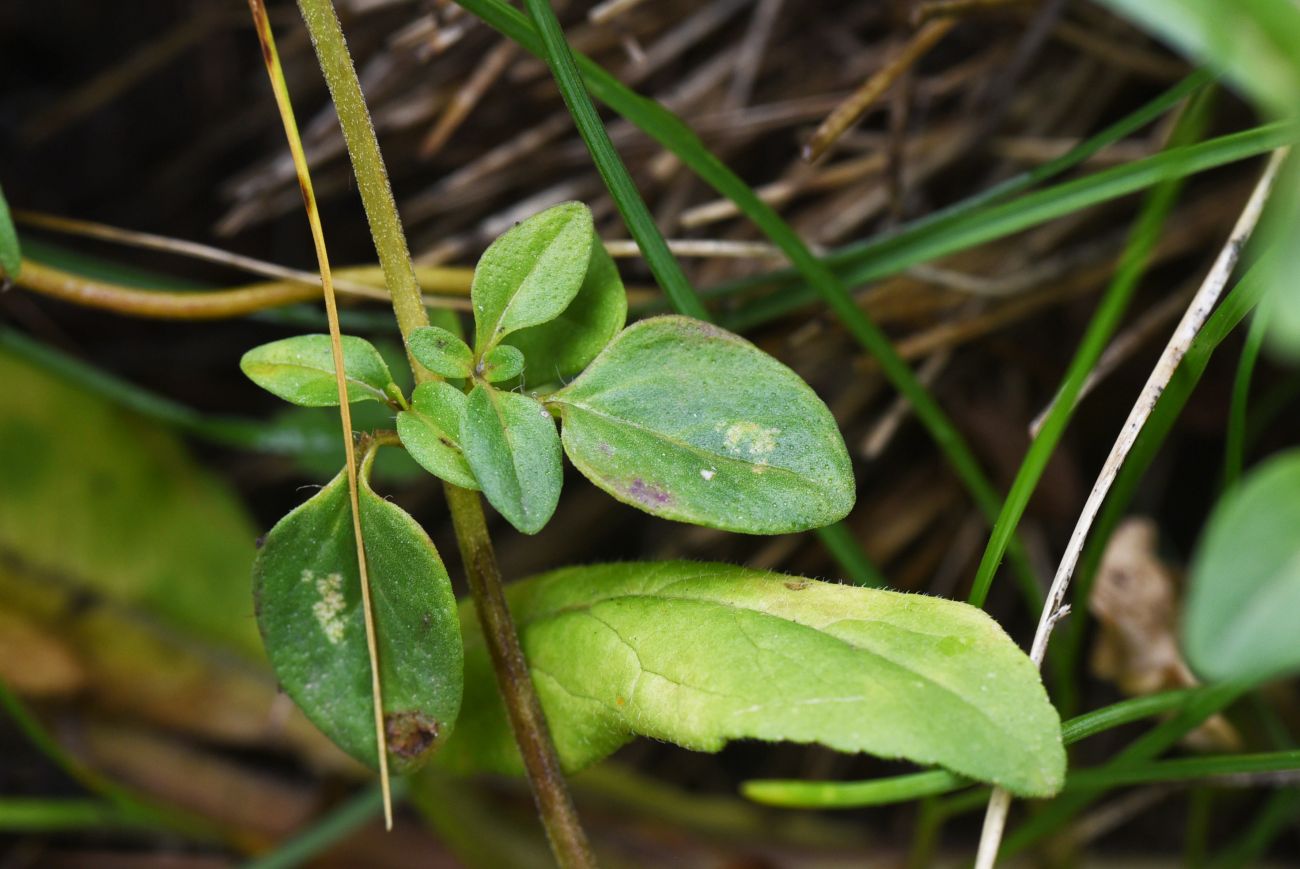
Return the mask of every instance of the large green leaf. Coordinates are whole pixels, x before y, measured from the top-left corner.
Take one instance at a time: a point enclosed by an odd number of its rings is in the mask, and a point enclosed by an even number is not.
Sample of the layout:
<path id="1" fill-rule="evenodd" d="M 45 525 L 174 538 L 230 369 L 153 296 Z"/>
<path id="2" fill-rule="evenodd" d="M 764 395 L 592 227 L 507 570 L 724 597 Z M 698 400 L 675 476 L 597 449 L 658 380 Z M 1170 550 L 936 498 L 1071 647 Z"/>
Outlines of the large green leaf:
<path id="1" fill-rule="evenodd" d="M 1187 656 L 1194 669 L 1208 679 L 1219 680 L 1256 678 L 1300 671 L 1300 644 L 1297 640 L 1296 615 L 1300 610 L 1300 450 L 1292 450 L 1257 467 L 1219 501 L 1201 538 L 1191 565 L 1190 590 L 1183 621 L 1183 640 Z"/>
<path id="2" fill-rule="evenodd" d="M 433 475 L 460 487 L 477 490 L 479 486 L 465 457 L 460 442 L 460 434 L 465 414 L 467 398 L 463 392 L 446 382 L 429 382 L 418 385 L 412 395 L 411 410 L 398 413 L 397 430 L 402 444 L 416 461 Z"/>
<path id="3" fill-rule="evenodd" d="M 461 439 L 468 463 L 488 500 L 516 529 L 527 534 L 537 533 L 549 520 L 557 505 L 562 484 L 561 448 L 554 421 L 546 410 L 534 397 L 500 390 L 479 383 L 470 393 L 461 432 Z"/>
<path id="4" fill-rule="evenodd" d="M 740 337 L 697 320 L 672 315 L 640 321 L 622 332 L 578 379 L 546 400 L 561 412 L 564 450 L 583 474 L 618 499 L 658 516 L 746 533 L 769 534 L 799 531 L 830 524 L 848 514 L 856 494 L 849 457 L 833 417 L 818 397 L 793 371 Z"/>
<path id="5" fill-rule="evenodd" d="M 594 229 L 590 210 L 582 203 L 570 202 L 552 207 L 525 220 L 498 238 L 484 253 L 475 270 L 471 291 L 476 324 L 475 350 L 481 356 L 510 332 L 550 321 L 561 314 L 573 300 L 582 285 L 593 243 Z"/>
<path id="6" fill-rule="evenodd" d="M 310 407 L 335 406 L 339 404 L 330 335 L 314 334 L 292 337 L 259 346 L 245 353 L 240 364 L 244 373 L 258 385 L 290 403 Z M 390 390 L 397 388 L 381 355 L 369 341 L 353 336 L 341 336 L 349 402 L 371 400 L 387 402 Z"/>
<path id="7" fill-rule="evenodd" d="M 975 779 L 998 783 L 1021 795 L 1046 796 L 1060 789 L 1066 767 L 1059 722 L 1032 663 L 991 618 L 969 605 L 932 597 L 852 587 L 719 564 L 669 562 L 571 567 L 512 585 L 507 593 L 556 746 L 566 768 L 574 771 L 600 760 L 637 735 L 668 741 L 696 750 L 715 751 L 733 739 L 819 743 L 838 750 L 936 764 Z M 461 724 L 442 756 L 458 769 L 518 772 L 519 761 L 472 611 L 464 605 L 461 615 L 466 644 L 467 693 Z"/>
<path id="8" fill-rule="evenodd" d="M 566 380 L 581 372 L 624 326 L 627 312 L 627 296 L 616 265 L 597 238 L 592 244 L 591 257 L 581 288 L 571 304 L 557 317 L 546 323 L 518 331 L 509 337 L 508 344 L 520 349 L 526 358 L 525 381 L 530 386 Z"/>
<path id="9" fill-rule="evenodd" d="M 372 766 L 377 766 L 371 674 L 346 474 L 340 474 L 317 494 L 286 516 L 270 531 L 253 567 L 257 618 L 273 668 L 285 691 L 320 729 L 350 755 Z M 359 497 L 377 639 L 387 742 L 394 769 L 406 772 L 422 764 L 450 733 L 459 713 L 463 680 L 463 652 L 451 583 L 438 553 L 420 526 L 404 511 L 376 494 L 361 474 Z"/>

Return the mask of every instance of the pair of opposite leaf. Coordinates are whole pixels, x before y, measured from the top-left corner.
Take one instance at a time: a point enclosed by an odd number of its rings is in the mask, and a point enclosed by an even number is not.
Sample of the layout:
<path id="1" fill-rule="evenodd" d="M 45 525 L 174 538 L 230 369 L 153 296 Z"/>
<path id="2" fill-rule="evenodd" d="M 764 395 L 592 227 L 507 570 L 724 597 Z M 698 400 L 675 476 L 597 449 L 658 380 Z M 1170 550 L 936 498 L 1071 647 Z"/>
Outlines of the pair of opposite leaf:
<path id="1" fill-rule="evenodd" d="M 417 329 L 407 346 L 414 360 L 444 380 L 420 383 L 408 404 L 373 345 L 355 337 L 343 338 L 348 398 L 392 405 L 403 447 L 430 472 L 455 485 L 480 490 L 513 525 L 530 534 L 545 525 L 559 498 L 562 450 L 585 476 L 620 500 L 662 517 L 748 533 L 787 533 L 825 525 L 847 514 L 855 497 L 847 450 L 827 408 L 792 371 L 735 335 L 686 317 L 658 317 L 625 328 L 624 288 L 582 205 L 566 203 L 524 222 L 492 244 L 479 263 L 472 288 L 475 328 L 473 347 L 445 328 Z M 1032 665 L 986 615 L 962 604 L 711 565 L 628 565 L 580 568 L 512 585 L 512 604 L 552 731 L 567 769 L 580 769 L 638 733 L 709 751 L 734 738 L 806 741 L 940 765 L 1031 795 L 1057 789 L 1064 765 L 1058 722 Z M 518 757 L 485 667 L 475 623 L 462 606 L 459 619 L 445 568 L 425 533 L 412 518 L 369 488 L 374 444 L 361 461 L 361 518 L 375 606 L 386 737 L 395 770 L 411 770 L 443 744 L 458 719 L 473 723 L 445 758 L 454 768 L 514 770 Z M 352 547 L 345 473 L 273 528 L 254 566 L 259 625 L 280 683 L 312 720 L 344 750 L 373 766 L 377 759 L 359 579 Z M 291 402 L 316 407 L 338 404 L 329 336 L 312 335 L 269 344 L 249 352 L 241 365 L 253 381 Z M 574 378 L 559 390 L 532 395 L 495 384 L 544 387 Z M 827 674 L 809 682 L 805 668 L 823 660 Z M 960 721 L 969 744 L 950 739 L 952 721 Z"/>
<path id="2" fill-rule="evenodd" d="M 742 338 L 702 322 L 678 316 L 646 319 L 624 330 L 626 298 L 614 264 L 595 237 L 589 210 L 570 202 L 547 210 L 514 227 L 490 246 L 476 268 L 471 294 L 476 321 L 473 348 L 447 329 L 427 326 L 412 333 L 407 347 L 415 361 L 446 380 L 421 383 L 396 418 L 401 443 L 427 471 L 455 485 L 479 490 L 510 523 L 525 533 L 537 533 L 554 513 L 562 483 L 561 452 L 591 481 L 621 501 L 661 517 L 753 534 L 789 533 L 827 525 L 849 513 L 855 496 L 850 460 L 834 419 L 819 398 L 795 373 Z M 295 403 L 336 403 L 327 336 L 302 336 L 255 349 L 244 357 L 244 370 L 261 385 Z M 350 400 L 393 400 L 396 389 L 377 352 L 360 338 L 343 339 Z M 559 383 L 578 374 L 568 385 L 539 397 L 503 387 L 507 381 L 530 387 Z"/>

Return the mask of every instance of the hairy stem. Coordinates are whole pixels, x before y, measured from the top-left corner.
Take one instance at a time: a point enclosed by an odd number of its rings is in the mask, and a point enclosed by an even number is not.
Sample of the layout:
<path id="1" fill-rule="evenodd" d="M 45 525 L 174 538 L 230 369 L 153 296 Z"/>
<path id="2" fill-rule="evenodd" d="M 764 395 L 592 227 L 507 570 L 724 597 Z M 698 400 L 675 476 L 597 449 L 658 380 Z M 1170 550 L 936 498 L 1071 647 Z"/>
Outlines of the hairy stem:
<path id="1" fill-rule="evenodd" d="M 594 860 L 580 825 L 550 738 L 549 729 L 534 688 L 503 591 L 501 579 L 478 493 L 447 483 L 445 489 L 471 593 L 477 605 L 477 614 L 512 725 L 554 853 L 563 867 L 594 866 Z"/>
<path id="2" fill-rule="evenodd" d="M 565 867 L 585 867 L 595 865 L 565 782 L 503 592 L 501 579 L 478 493 L 447 485 L 446 493 L 471 592 L 490 652 L 496 676 L 543 822 L 558 862 Z M 391 293 L 397 321 L 404 339 L 415 329 L 428 324 L 380 150 L 345 40 L 331 0 L 298 0 L 337 110 L 377 251 Z M 417 381 L 435 380 L 435 376 L 411 360 Z"/>

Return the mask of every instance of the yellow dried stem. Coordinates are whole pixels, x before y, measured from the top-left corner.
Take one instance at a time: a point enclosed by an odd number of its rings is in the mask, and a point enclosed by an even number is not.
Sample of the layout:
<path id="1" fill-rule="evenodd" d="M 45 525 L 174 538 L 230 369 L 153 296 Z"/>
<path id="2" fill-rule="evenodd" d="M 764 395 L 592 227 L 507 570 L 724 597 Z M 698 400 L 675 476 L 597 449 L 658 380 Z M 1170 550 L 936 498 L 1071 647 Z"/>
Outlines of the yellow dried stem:
<path id="1" fill-rule="evenodd" d="M 353 526 L 355 536 L 371 675 L 377 748 L 386 827 L 392 828 L 392 803 L 389 777 L 378 654 L 365 551 L 359 508 L 357 468 L 337 309 L 326 247 L 308 167 L 263 0 L 248 0 L 299 181 L 318 259 L 331 339 L 332 351 L 339 394 Z"/>

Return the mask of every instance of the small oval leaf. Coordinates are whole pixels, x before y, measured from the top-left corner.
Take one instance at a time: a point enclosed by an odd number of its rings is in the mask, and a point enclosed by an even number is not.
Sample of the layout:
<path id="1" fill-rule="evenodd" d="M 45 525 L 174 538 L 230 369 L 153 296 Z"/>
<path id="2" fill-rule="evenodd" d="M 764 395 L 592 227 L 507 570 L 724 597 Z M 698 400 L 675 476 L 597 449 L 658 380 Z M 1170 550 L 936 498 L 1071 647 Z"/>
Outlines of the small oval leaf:
<path id="1" fill-rule="evenodd" d="M 258 622 L 273 669 L 283 688 L 315 724 L 348 754 L 375 768 L 377 760 L 370 668 L 346 474 L 340 474 L 317 494 L 287 515 L 270 531 L 253 567 Z M 378 496 L 362 478 L 359 493 L 378 646 L 387 740 L 392 768 L 398 773 L 414 770 L 448 737 L 458 717 L 463 684 L 463 651 L 454 598 L 447 573 L 429 537 L 405 511 Z"/>
<path id="2" fill-rule="evenodd" d="M 337 406 L 339 402 L 330 337 L 324 333 L 293 337 L 265 344 L 248 351 L 241 359 L 241 369 L 254 383 L 290 403 L 308 407 Z M 387 403 L 387 391 L 393 380 L 381 355 L 368 341 L 354 336 L 341 336 L 349 402 L 372 400 Z"/>
<path id="3" fill-rule="evenodd" d="M 565 569 L 513 584 L 508 589 L 511 608 L 561 761 L 572 772 L 595 763 L 638 735 L 714 752 L 733 739 L 819 743 L 834 749 L 938 765 L 978 780 L 999 784 L 1022 796 L 1049 796 L 1061 788 L 1066 767 L 1059 718 L 1047 697 L 1036 667 L 988 615 L 966 604 L 933 597 L 834 584 L 721 564 L 667 562 L 598 565 Z M 462 724 L 439 760 L 461 771 L 519 772 L 521 766 L 472 609 L 462 607 L 467 679 Z"/>
<path id="4" fill-rule="evenodd" d="M 627 310 L 626 292 L 615 263 L 597 237 L 593 242 L 590 263 L 578 294 L 562 314 L 547 323 L 521 330 L 509 336 L 508 344 L 521 350 L 528 362 L 525 372 L 525 383 L 530 387 L 567 380 L 581 372 L 624 327 Z"/>
<path id="5" fill-rule="evenodd" d="M 413 357 L 424 367 L 441 376 L 451 378 L 469 378 L 473 372 L 473 353 L 467 344 L 456 335 L 445 329 L 433 326 L 415 328 L 408 340 L 408 346 Z"/>
<path id="6" fill-rule="evenodd" d="M 561 411 L 564 449 L 579 471 L 619 500 L 661 517 L 744 533 L 767 534 L 795 532 L 830 524 L 848 514 L 856 492 L 848 453 L 832 415 L 819 398 L 793 371 L 736 335 L 694 319 L 674 316 L 645 319 L 622 331 L 579 378 L 547 399 Z"/>
<path id="7" fill-rule="evenodd" d="M 490 503 L 518 530 L 532 535 L 544 526 L 556 509 L 562 484 L 562 452 L 554 421 L 543 406 L 531 396 L 498 390 L 478 383 L 469 396 L 461 439 L 469 465 Z"/>
<path id="8" fill-rule="evenodd" d="M 1218 502 L 1202 535 L 1191 564 L 1189 595 L 1183 618 L 1183 641 L 1187 658 L 1195 671 L 1210 680 L 1255 679 L 1300 672 L 1300 644 L 1297 640 L 1296 613 L 1300 611 L 1300 479 L 1300 450 L 1291 450 L 1256 467 Z"/>
<path id="9" fill-rule="evenodd" d="M 475 351 L 482 355 L 510 332 L 550 321 L 567 309 L 581 287 L 590 257 L 594 234 L 594 227 L 590 210 L 582 203 L 570 202 L 552 207 L 523 221 L 493 242 L 481 257 L 473 277 L 471 295 L 476 321 Z"/>
<path id="10" fill-rule="evenodd" d="M 460 487 L 477 490 L 479 486 L 464 456 L 460 443 L 460 433 L 466 408 L 467 396 L 451 384 L 444 382 L 429 382 L 418 385 L 412 395 L 411 410 L 398 413 L 397 429 L 400 440 L 412 457 L 427 471 L 437 477 Z"/>
<path id="11" fill-rule="evenodd" d="M 499 345 L 487 353 L 480 366 L 482 378 L 490 383 L 494 383 L 516 378 L 523 372 L 525 364 L 525 358 L 523 353 L 514 347 L 506 345 Z"/>

